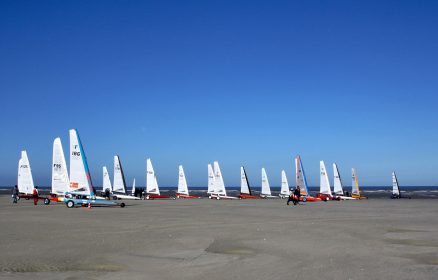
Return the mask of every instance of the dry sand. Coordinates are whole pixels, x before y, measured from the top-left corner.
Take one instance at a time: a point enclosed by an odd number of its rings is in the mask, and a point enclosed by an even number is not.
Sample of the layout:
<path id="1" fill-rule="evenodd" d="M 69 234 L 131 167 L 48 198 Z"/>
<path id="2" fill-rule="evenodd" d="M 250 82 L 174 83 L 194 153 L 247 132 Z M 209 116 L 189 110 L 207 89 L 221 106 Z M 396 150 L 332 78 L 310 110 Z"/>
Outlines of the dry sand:
<path id="1" fill-rule="evenodd" d="M 12 205 L 8 196 L 0 196 L 0 279 L 239 279 L 438 279 L 438 200 L 398 200 L 382 199 L 355 201 L 309 203 L 295 207 L 286 207 L 284 200 L 262 200 L 220 201 L 204 199 L 167 201 L 142 201 L 128 202 L 127 208 L 82 208 L 68 209 L 62 204 L 32 206 L 31 201 L 20 201 L 18 205 Z"/>

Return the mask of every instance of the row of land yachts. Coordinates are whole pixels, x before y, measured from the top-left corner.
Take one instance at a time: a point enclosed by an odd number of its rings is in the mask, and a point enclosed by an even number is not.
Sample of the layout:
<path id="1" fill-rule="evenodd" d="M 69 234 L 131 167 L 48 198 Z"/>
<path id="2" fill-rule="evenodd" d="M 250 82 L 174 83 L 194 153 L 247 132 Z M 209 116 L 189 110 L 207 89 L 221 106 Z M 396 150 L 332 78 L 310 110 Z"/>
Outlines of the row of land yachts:
<path id="1" fill-rule="evenodd" d="M 107 168 L 103 166 L 103 190 L 98 194 L 92 185 L 90 173 L 82 144 L 77 131 L 73 128 L 69 132 L 70 140 L 70 177 L 68 173 L 66 162 L 60 138 L 55 139 L 53 145 L 52 181 L 50 196 L 39 195 L 35 187 L 28 157 L 26 151 L 22 151 L 18 167 L 18 198 L 42 200 L 49 205 L 51 201 L 64 203 L 67 207 L 72 208 L 76 206 L 125 206 L 124 200 L 194 198 L 202 198 L 189 193 L 183 166 L 179 166 L 178 188 L 175 196 L 163 195 L 160 192 L 153 166 L 149 158 L 146 162 L 146 189 L 138 198 L 134 180 L 131 192 L 127 191 L 123 170 L 119 156 L 114 156 L 114 177 L 112 185 Z M 295 160 L 296 170 L 296 187 L 300 189 L 300 201 L 354 200 L 367 198 L 361 194 L 355 168 L 352 169 L 352 192 L 344 192 L 341 179 L 337 165 L 333 163 L 334 179 L 334 189 L 332 193 L 328 175 L 324 162 L 320 160 L 320 189 L 316 196 L 311 196 L 309 192 L 305 174 L 300 156 L 296 156 Z M 210 199 L 246 199 L 269 198 L 287 198 L 294 195 L 288 183 L 285 171 L 281 171 L 281 189 L 278 196 L 272 195 L 266 170 L 262 167 L 262 185 L 260 193 L 256 196 L 252 193 L 244 167 L 240 167 L 241 175 L 241 190 L 239 196 L 231 196 L 227 194 L 222 174 L 218 162 L 208 165 L 208 187 L 207 194 Z M 392 198 L 402 198 L 396 176 L 393 171 L 392 176 L 393 185 Z"/>

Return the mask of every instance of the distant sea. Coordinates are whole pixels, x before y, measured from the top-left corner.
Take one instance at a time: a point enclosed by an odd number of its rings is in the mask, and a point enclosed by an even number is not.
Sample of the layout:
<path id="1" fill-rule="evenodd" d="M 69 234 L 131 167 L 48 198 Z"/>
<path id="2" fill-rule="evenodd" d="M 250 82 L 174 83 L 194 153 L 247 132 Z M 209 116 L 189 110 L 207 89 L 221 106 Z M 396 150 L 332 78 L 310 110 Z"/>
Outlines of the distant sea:
<path id="1" fill-rule="evenodd" d="M 400 186 L 402 195 L 410 196 L 414 199 L 438 199 L 438 186 Z M 390 198 L 392 191 L 392 187 L 386 186 L 361 186 L 360 188 L 362 194 L 371 198 Z M 206 196 L 207 187 L 189 187 L 190 193 L 194 195 Z M 171 195 L 175 193 L 177 189 L 176 187 L 164 187 L 164 186 L 159 189 L 164 194 L 169 194 Z M 234 196 L 238 195 L 240 191 L 240 187 L 227 187 L 227 193 Z M 0 187 L 0 194 L 11 194 L 12 187 Z M 39 188 L 42 194 L 50 192 L 50 187 L 44 186 Z M 271 187 L 271 190 L 274 196 L 279 193 L 281 187 Z M 309 187 L 310 194 L 316 194 L 320 187 Z M 252 187 L 251 190 L 256 195 L 260 193 L 260 187 Z M 98 193 L 103 188 L 99 186 L 94 186 Z M 344 191 L 351 192 L 351 187 L 344 187 Z M 144 190 L 146 187 L 136 187 L 137 190 Z M 130 188 L 128 188 L 128 192 L 130 192 Z"/>

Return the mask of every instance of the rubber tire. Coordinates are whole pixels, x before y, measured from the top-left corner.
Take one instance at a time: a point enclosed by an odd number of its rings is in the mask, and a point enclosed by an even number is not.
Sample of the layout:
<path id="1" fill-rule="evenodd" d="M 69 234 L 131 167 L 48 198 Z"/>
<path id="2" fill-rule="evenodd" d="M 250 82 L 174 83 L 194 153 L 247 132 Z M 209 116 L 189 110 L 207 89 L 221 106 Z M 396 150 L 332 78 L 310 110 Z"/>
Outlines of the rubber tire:
<path id="1" fill-rule="evenodd" d="M 146 200 L 150 200 L 150 198 L 148 194 L 145 198 Z"/>
<path id="2" fill-rule="evenodd" d="M 302 202 L 306 202 L 307 200 L 307 198 L 305 197 L 303 197 Z"/>
<path id="3" fill-rule="evenodd" d="M 73 208 L 75 204 L 74 201 L 70 200 L 66 202 L 67 207 L 69 208 Z"/>
<path id="4" fill-rule="evenodd" d="M 113 196 L 112 199 L 114 200 L 118 200 L 117 196 Z"/>
<path id="5" fill-rule="evenodd" d="M 50 199 L 46 198 L 44 200 L 44 204 L 47 205 L 51 204 L 50 203 Z"/>
<path id="6" fill-rule="evenodd" d="M 217 200 L 221 200 L 220 199 L 219 195 L 218 197 L 216 197 Z"/>
<path id="7" fill-rule="evenodd" d="M 28 197 L 26 197 L 25 200 L 30 200 L 30 198 Z"/>
<path id="8" fill-rule="evenodd" d="M 125 203 L 121 202 L 123 203 L 120 203 L 120 207 L 123 208 L 125 207 Z"/>

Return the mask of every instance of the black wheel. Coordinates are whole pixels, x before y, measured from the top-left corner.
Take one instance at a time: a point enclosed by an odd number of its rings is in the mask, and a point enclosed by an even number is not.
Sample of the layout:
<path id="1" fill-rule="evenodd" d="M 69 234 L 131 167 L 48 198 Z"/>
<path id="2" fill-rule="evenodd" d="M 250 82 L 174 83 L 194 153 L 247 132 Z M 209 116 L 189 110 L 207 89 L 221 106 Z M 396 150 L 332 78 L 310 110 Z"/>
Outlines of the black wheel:
<path id="1" fill-rule="evenodd" d="M 70 200 L 66 202 L 67 207 L 69 208 L 73 208 L 75 203 L 73 202 L 75 201 Z"/>
<path id="2" fill-rule="evenodd" d="M 47 205 L 51 204 L 50 203 L 50 199 L 49 198 L 45 198 L 44 200 L 44 204 Z"/>
<path id="3" fill-rule="evenodd" d="M 123 208 L 125 207 L 125 203 L 121 202 L 123 203 L 120 203 L 120 207 Z"/>
<path id="4" fill-rule="evenodd" d="M 307 201 L 307 198 L 305 197 L 303 197 L 302 201 L 305 202 Z"/>
<path id="5" fill-rule="evenodd" d="M 26 200 L 30 200 L 30 198 L 29 197 L 25 197 Z"/>
<path id="6" fill-rule="evenodd" d="M 118 197 L 117 196 L 113 196 L 113 200 L 118 200 Z"/>

